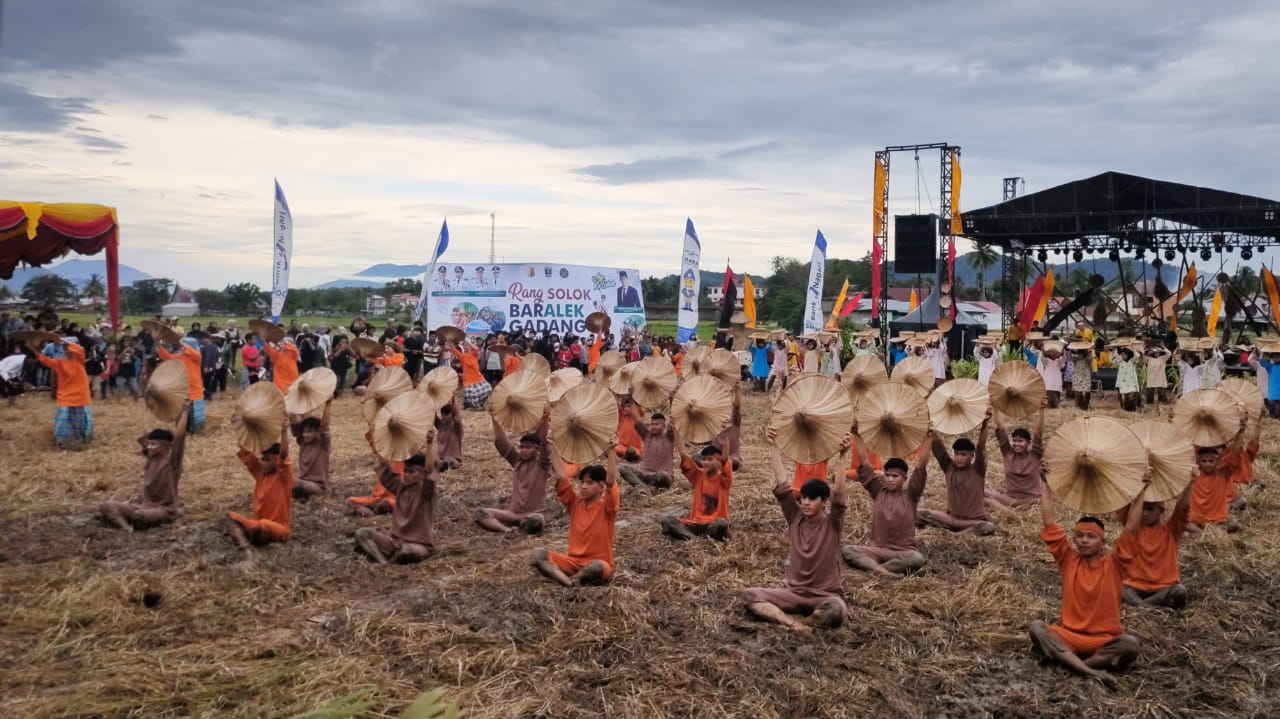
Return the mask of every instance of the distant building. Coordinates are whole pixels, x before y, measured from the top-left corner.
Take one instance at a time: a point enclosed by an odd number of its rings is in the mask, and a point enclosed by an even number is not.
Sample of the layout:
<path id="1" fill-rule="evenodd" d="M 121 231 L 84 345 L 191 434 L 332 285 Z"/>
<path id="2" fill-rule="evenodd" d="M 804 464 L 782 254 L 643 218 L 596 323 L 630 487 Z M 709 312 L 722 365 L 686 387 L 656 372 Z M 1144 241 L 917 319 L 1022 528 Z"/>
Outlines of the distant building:
<path id="1" fill-rule="evenodd" d="M 161 310 L 161 314 L 166 317 L 175 316 L 184 317 L 195 316 L 199 314 L 200 308 L 198 303 L 193 302 L 171 302 L 162 306 Z"/>
<path id="2" fill-rule="evenodd" d="M 381 295 L 375 294 L 371 294 L 366 299 L 366 313 L 375 316 L 384 316 L 387 312 L 387 298 Z"/>
<path id="3" fill-rule="evenodd" d="M 714 304 L 719 305 L 723 305 L 724 294 L 722 285 L 714 285 L 707 288 L 707 298 Z M 768 288 L 763 285 L 762 281 L 753 280 L 753 285 L 754 295 L 757 300 L 765 296 Z M 743 305 L 741 293 L 743 288 L 738 284 L 738 290 L 739 294 L 735 303 L 735 308 L 741 308 Z"/>

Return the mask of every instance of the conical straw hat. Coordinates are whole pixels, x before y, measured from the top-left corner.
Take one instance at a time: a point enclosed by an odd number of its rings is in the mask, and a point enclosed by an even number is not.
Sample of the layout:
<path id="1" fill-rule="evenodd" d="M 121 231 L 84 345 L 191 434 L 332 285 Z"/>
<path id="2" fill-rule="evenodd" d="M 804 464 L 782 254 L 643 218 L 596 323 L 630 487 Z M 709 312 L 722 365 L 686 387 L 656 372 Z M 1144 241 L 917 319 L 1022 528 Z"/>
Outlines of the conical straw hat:
<path id="1" fill-rule="evenodd" d="M 607 333 L 611 327 L 611 319 L 608 314 L 601 312 L 591 312 L 585 319 L 584 323 L 588 331 L 595 333 Z"/>
<path id="2" fill-rule="evenodd" d="M 638 362 L 631 374 L 631 393 L 635 402 L 643 407 L 652 408 L 665 404 L 671 397 L 676 388 L 678 381 L 673 365 L 668 359 L 661 357 L 650 357 Z"/>
<path id="3" fill-rule="evenodd" d="M 846 389 L 833 379 L 820 375 L 794 381 L 783 391 L 774 404 L 769 426 L 776 431 L 778 448 L 784 456 L 802 463 L 813 463 L 825 461 L 838 452 L 843 438 L 851 430 L 854 410 Z"/>
<path id="4" fill-rule="evenodd" d="M 351 341 L 351 346 L 353 350 L 363 357 L 368 358 L 374 358 L 383 356 L 385 352 L 385 348 L 375 340 L 364 337 L 358 337 Z"/>
<path id="5" fill-rule="evenodd" d="M 1230 393 L 1216 389 L 1200 389 L 1183 396 L 1174 404 L 1172 422 L 1181 435 L 1196 446 L 1216 446 L 1224 444 L 1239 431 L 1243 405 Z"/>
<path id="6" fill-rule="evenodd" d="M 931 421 L 936 431 L 951 435 L 960 435 L 971 431 L 978 427 L 985 418 L 990 401 L 987 389 L 974 379 L 960 378 L 951 380 L 936 388 L 930 395 L 927 402 Z"/>
<path id="7" fill-rule="evenodd" d="M 715 378 L 731 386 L 737 385 L 741 379 L 741 363 L 733 352 L 720 348 L 712 351 L 705 363 L 706 372 Z"/>
<path id="8" fill-rule="evenodd" d="M 283 395 L 271 382 L 259 382 L 250 386 L 240 397 L 233 420 L 233 424 L 239 445 L 252 452 L 260 453 L 279 442 L 287 417 Z"/>
<path id="9" fill-rule="evenodd" d="M 14 332 L 10 337 L 15 342 L 21 342 L 31 349 L 37 351 L 45 345 L 49 343 L 59 343 L 62 338 L 56 333 L 43 330 L 25 330 Z"/>
<path id="10" fill-rule="evenodd" d="M 744 325 L 750 323 L 750 318 L 743 310 L 737 310 L 730 318 L 730 323 L 737 325 Z"/>
<path id="11" fill-rule="evenodd" d="M 158 339 L 160 337 L 162 329 L 166 327 L 163 323 L 152 319 L 144 319 L 140 321 L 141 328 L 149 333 L 154 337 Z"/>
<path id="12" fill-rule="evenodd" d="M 597 361 L 594 374 L 595 381 L 600 382 L 607 383 L 614 374 L 626 364 L 626 358 L 618 350 L 608 350 L 600 355 Z"/>
<path id="13" fill-rule="evenodd" d="M 935 376 L 933 368 L 923 357 L 912 355 L 902 360 L 895 365 L 891 374 L 891 379 L 896 382 L 901 382 L 922 391 L 926 394 L 933 389 Z"/>
<path id="14" fill-rule="evenodd" d="M 889 377 L 882 360 L 874 355 L 861 355 L 853 358 L 844 368 L 841 374 L 841 383 L 846 387 L 852 403 L 855 408 L 863 395 L 872 387 L 889 381 Z"/>
<path id="15" fill-rule="evenodd" d="M 263 338 L 265 342 L 276 343 L 282 341 L 286 334 L 285 330 L 274 323 L 260 319 L 250 319 L 248 323 L 249 330 Z"/>
<path id="16" fill-rule="evenodd" d="M 403 461 L 420 451 L 426 443 L 426 435 L 434 426 L 436 408 L 425 394 L 420 392 L 406 392 L 387 402 L 378 412 L 373 420 L 372 443 L 379 456 L 388 461 Z"/>
<path id="17" fill-rule="evenodd" d="M 694 377 L 709 372 L 709 367 L 707 363 L 712 351 L 710 347 L 704 346 L 699 346 L 688 352 L 685 356 L 682 362 L 682 372 L 685 378 Z"/>
<path id="18" fill-rule="evenodd" d="M 1063 504 L 1082 513 L 1097 514 L 1113 512 L 1129 504 L 1143 488 L 1142 480 L 1147 466 L 1147 452 L 1135 434 L 1126 426 L 1111 418 L 1094 416 L 1072 420 L 1061 426 L 1050 439 L 1045 449 L 1046 480 L 1054 495 Z"/>
<path id="19" fill-rule="evenodd" d="M 405 392 L 412 390 L 412 380 L 404 369 L 399 366 L 389 366 L 380 369 L 368 383 L 363 408 L 366 419 L 372 421 L 376 414 L 387 402 Z"/>
<path id="20" fill-rule="evenodd" d="M 900 382 L 890 381 L 872 387 L 860 399 L 855 414 L 858 424 L 858 430 L 865 443 L 883 457 L 905 457 L 917 449 L 927 435 L 929 423 L 929 412 L 924 393 L 916 388 Z"/>
<path id="21" fill-rule="evenodd" d="M 558 370 L 552 373 L 547 387 L 548 397 L 551 402 L 556 402 L 570 389 L 585 382 L 585 377 L 579 370 L 571 367 Z"/>
<path id="22" fill-rule="evenodd" d="M 536 352 L 532 352 L 527 354 L 522 358 L 520 366 L 520 371 L 530 371 L 541 375 L 545 377 L 549 377 L 552 371 L 550 365 L 544 356 Z"/>
<path id="23" fill-rule="evenodd" d="M 438 409 L 452 402 L 460 382 L 459 381 L 458 373 L 448 366 L 439 366 L 424 375 L 418 386 L 418 390 L 427 394 L 433 404 Z"/>
<path id="24" fill-rule="evenodd" d="M 1232 377 L 1222 381 L 1216 388 L 1229 393 L 1242 403 L 1249 418 L 1250 423 L 1257 421 L 1264 406 L 1264 398 L 1257 385 L 1242 378 Z"/>
<path id="25" fill-rule="evenodd" d="M 989 401 L 999 411 L 1008 416 L 1016 418 L 1027 418 L 1038 412 L 1046 393 L 1043 378 L 1031 365 L 1023 361 L 1015 361 L 1002 363 L 993 372 L 988 383 Z"/>
<path id="26" fill-rule="evenodd" d="M 601 385 L 592 383 L 582 383 L 565 392 L 553 408 L 550 420 L 550 434 L 557 448 L 566 461 L 582 465 L 594 460 L 607 450 L 612 451 L 610 440 L 617 431 L 618 421 L 618 406 L 614 395 Z"/>
<path id="27" fill-rule="evenodd" d="M 151 374 L 144 395 L 147 408 L 155 417 L 163 422 L 173 422 L 177 420 L 188 397 L 189 379 L 185 364 L 176 358 L 161 362 Z"/>
<path id="28" fill-rule="evenodd" d="M 451 325 L 444 325 L 436 329 L 437 338 L 440 342 L 458 345 L 465 339 L 465 333 L 460 329 Z"/>
<path id="29" fill-rule="evenodd" d="M 1152 469 L 1152 480 L 1144 497 L 1144 501 L 1161 502 L 1178 497 L 1194 477 L 1192 473 L 1196 470 L 1194 446 L 1180 435 L 1171 423 L 1149 419 L 1137 422 L 1129 426 L 1147 451 L 1148 461 Z"/>
<path id="30" fill-rule="evenodd" d="M 608 379 L 608 384 L 609 388 L 615 395 L 627 395 L 631 393 L 632 389 L 632 376 L 635 369 L 639 366 L 639 362 L 624 365 Z"/>
<path id="31" fill-rule="evenodd" d="M 489 401 L 489 409 L 500 424 L 511 432 L 521 434 L 532 430 L 540 422 L 548 401 L 548 379 L 537 373 L 522 369 L 505 377 L 494 390 Z"/>
<path id="32" fill-rule="evenodd" d="M 672 402 L 670 414 L 671 420 L 685 440 L 697 443 L 710 442 L 730 423 L 732 415 L 732 399 L 728 386 L 708 375 L 689 378 L 681 385 Z"/>
<path id="33" fill-rule="evenodd" d="M 307 415 L 320 408 L 332 398 L 337 384 L 337 375 L 328 367 L 316 367 L 299 376 L 284 395 L 286 410 L 293 415 Z"/>

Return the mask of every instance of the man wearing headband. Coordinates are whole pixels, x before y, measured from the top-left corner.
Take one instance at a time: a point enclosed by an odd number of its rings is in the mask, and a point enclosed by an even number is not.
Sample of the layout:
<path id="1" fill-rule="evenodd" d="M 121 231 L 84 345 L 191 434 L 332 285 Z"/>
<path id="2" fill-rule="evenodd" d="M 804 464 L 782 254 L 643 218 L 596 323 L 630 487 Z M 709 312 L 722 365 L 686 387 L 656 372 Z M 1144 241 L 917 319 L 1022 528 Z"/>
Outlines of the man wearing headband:
<path id="1" fill-rule="evenodd" d="M 1122 535 L 1111 554 L 1105 553 L 1105 531 L 1102 521 L 1092 516 L 1081 517 L 1074 526 L 1071 541 L 1057 521 L 1053 496 L 1047 484 L 1041 488 L 1040 504 L 1043 526 L 1040 536 L 1057 564 L 1062 578 L 1060 622 L 1054 626 L 1035 620 L 1029 629 L 1033 650 L 1075 672 L 1112 686 L 1115 680 L 1108 672 L 1127 667 L 1137 658 L 1139 646 L 1135 636 L 1125 633 L 1120 621 L 1121 597 L 1125 578 L 1133 561 L 1135 537 L 1141 517 L 1142 500 L 1152 477 L 1148 466 L 1143 481 L 1143 488 L 1131 501 Z"/>
<path id="2" fill-rule="evenodd" d="M 946 489 L 946 511 L 923 509 L 918 510 L 917 517 L 920 522 L 957 532 L 970 531 L 979 536 L 994 535 L 995 527 L 987 518 L 985 507 L 985 485 L 986 463 L 985 448 L 989 423 L 993 410 L 989 406 L 981 426 L 977 444 L 963 436 L 956 439 L 952 446 L 954 455 L 947 450 L 940 436 L 935 433 L 932 437 L 932 452 L 944 473 Z"/>

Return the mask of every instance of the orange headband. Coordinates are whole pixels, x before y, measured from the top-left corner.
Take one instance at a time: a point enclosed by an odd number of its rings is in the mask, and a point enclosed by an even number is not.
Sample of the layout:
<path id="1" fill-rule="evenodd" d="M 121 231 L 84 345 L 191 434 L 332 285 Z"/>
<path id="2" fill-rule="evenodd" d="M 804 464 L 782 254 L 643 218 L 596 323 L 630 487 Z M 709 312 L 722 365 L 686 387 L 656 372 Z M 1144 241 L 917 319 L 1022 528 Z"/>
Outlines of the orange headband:
<path id="1" fill-rule="evenodd" d="M 1100 537 L 1104 536 L 1103 529 L 1093 522 L 1078 521 L 1074 526 L 1075 531 L 1086 532 L 1091 532 L 1096 534 Z"/>

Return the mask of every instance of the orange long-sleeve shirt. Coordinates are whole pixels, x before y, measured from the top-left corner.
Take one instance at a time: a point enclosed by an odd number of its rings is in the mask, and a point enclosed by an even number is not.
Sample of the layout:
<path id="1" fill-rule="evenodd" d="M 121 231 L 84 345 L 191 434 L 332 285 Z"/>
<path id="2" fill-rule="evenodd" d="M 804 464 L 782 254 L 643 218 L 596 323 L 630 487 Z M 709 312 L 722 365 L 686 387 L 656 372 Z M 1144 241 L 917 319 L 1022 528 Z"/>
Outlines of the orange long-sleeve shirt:
<path id="1" fill-rule="evenodd" d="M 1154 526 L 1140 525 L 1135 534 L 1123 533 L 1117 541 L 1117 546 L 1123 543 L 1133 558 L 1127 570 L 1124 584 L 1142 591 L 1157 591 L 1179 583 L 1178 544 L 1188 524 L 1188 507 L 1184 507 Z M 1126 523 L 1129 508 L 1123 508 L 1115 513 L 1120 523 Z"/>
<path id="2" fill-rule="evenodd" d="M 56 375 L 56 402 L 58 407 L 80 407 L 92 404 L 92 398 L 85 366 L 85 350 L 77 344 L 64 344 L 66 358 L 50 358 L 38 353 L 35 356 L 38 361 L 50 369 Z"/>
<path id="3" fill-rule="evenodd" d="M 176 353 L 168 351 L 162 344 L 157 344 L 157 353 L 164 360 L 175 359 L 183 363 L 187 372 L 189 385 L 188 394 L 188 400 L 204 400 L 204 393 L 200 352 L 185 344 L 180 345 L 180 351 Z"/>
<path id="4" fill-rule="evenodd" d="M 287 454 L 280 457 L 276 471 L 270 474 L 264 474 L 258 455 L 242 448 L 237 455 L 255 479 L 252 515 L 254 519 L 266 519 L 277 523 L 288 529 L 290 525 L 291 493 L 294 482 L 292 465 Z"/>
<path id="5" fill-rule="evenodd" d="M 462 368 L 462 382 L 464 386 L 468 386 L 485 381 L 479 366 L 479 349 L 469 344 L 467 348 L 458 355 Z"/>
<path id="6" fill-rule="evenodd" d="M 1216 470 L 1211 474 L 1201 473 L 1195 481 L 1192 491 L 1190 511 L 1190 522 L 1202 525 L 1221 523 L 1227 521 L 1230 503 L 1234 488 L 1233 477 L 1238 470 L 1242 459 L 1240 455 L 1229 450 L 1222 453 Z"/>
<path id="7" fill-rule="evenodd" d="M 519 370 L 522 361 L 521 357 L 514 353 L 510 353 L 504 361 L 504 376 L 512 374 Z"/>
<path id="8" fill-rule="evenodd" d="M 298 349 L 293 344 L 284 344 L 282 349 L 277 350 L 272 344 L 268 343 L 264 345 L 267 354 L 272 363 L 272 377 L 273 383 L 282 393 L 287 392 L 299 375 L 298 367 L 299 353 Z"/>

